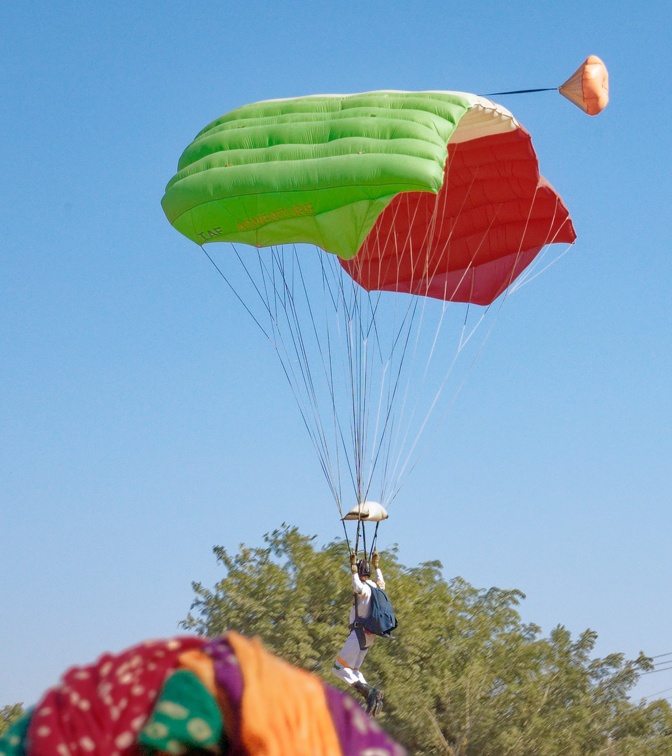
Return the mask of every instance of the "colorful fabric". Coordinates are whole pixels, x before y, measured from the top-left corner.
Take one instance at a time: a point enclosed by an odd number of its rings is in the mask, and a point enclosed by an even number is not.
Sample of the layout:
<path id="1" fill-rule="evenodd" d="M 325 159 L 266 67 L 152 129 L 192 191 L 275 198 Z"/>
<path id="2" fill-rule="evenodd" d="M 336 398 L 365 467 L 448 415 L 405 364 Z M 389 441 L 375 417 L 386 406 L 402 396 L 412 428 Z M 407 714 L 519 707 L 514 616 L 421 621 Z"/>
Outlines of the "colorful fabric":
<path id="1" fill-rule="evenodd" d="M 248 754 L 287 753 L 285 741 L 285 751 L 248 750 L 246 738 L 247 725 L 244 720 L 248 718 L 254 719 L 257 715 L 256 700 L 267 695 L 265 680 L 257 676 L 258 685 L 249 682 L 255 678 L 254 665 L 249 668 L 246 656 L 239 653 L 242 646 L 253 642 L 238 636 L 232 644 L 232 633 L 213 641 L 203 650 L 213 658 L 217 683 L 230 704 L 230 715 L 236 724 L 236 731 L 231 733 L 229 755 L 234 756 L 244 756 Z M 339 750 L 334 752 L 349 756 L 401 756 L 405 753 L 404 749 L 393 741 L 364 711 L 352 697 L 320 682 L 324 693 L 315 699 L 321 702 L 324 697 L 339 744 Z M 280 698 L 298 692 L 307 672 L 298 677 L 286 682 L 275 681 L 283 686 L 274 690 L 273 696 Z M 253 650 L 255 655 L 261 652 L 258 642 Z M 312 754 L 326 754 L 330 751 L 313 751 Z M 302 753 L 293 749 L 291 753 Z M 265 744 L 255 744 L 263 748 Z"/>
<path id="2" fill-rule="evenodd" d="M 0 740 L 0 756 L 140 756 L 147 753 L 168 754 L 210 753 L 226 756 L 387 756 L 403 756 L 404 750 L 393 742 L 351 697 L 326 685 L 316 677 L 294 667 L 265 651 L 260 641 L 233 633 L 209 642 L 194 636 L 142 643 L 117 655 L 105 654 L 94 664 L 70 669 L 58 685 L 49 691 L 35 709 L 16 722 Z"/>
<path id="3" fill-rule="evenodd" d="M 406 756 L 406 750 L 399 744 L 392 740 L 376 721 L 367 715 L 364 710 L 353 697 L 325 684 L 326 696 L 334 725 L 339 736 L 342 753 L 346 756 Z"/>
<path id="4" fill-rule="evenodd" d="M 210 642 L 203 650 L 212 658 L 216 683 L 220 692 L 220 706 L 224 719 L 226 732 L 229 739 L 229 756 L 246 756 L 241 739 L 241 706 L 243 691 L 243 683 L 240 666 L 229 640 L 229 636 L 225 635 Z"/>
<path id="5" fill-rule="evenodd" d="M 139 735 L 139 743 L 151 749 L 179 755 L 187 753 L 190 748 L 202 748 L 218 755 L 226 751 L 226 743 L 221 749 L 220 744 L 223 733 L 222 717 L 216 701 L 196 675 L 192 671 L 179 669 L 169 676 L 160 693 L 151 715 Z"/>
<path id="6" fill-rule="evenodd" d="M 265 651 L 259 639 L 249 639 L 232 631 L 229 639 L 240 665 L 244 688 L 242 700 L 241 739 L 248 752 L 265 756 L 281 756 L 286 753 L 286 743 L 292 743 L 292 755 L 297 756 L 313 756 L 318 753 L 327 756 L 341 756 L 339 740 L 330 715 L 323 686 L 319 679 Z"/>
<path id="7" fill-rule="evenodd" d="M 209 693 L 216 698 L 218 694 L 218 690 L 215 678 L 213 659 L 200 648 L 187 651 L 180 655 L 179 660 L 179 669 L 188 670 L 198 677 L 200 681 Z"/>
<path id="8" fill-rule="evenodd" d="M 69 669 L 60 684 L 48 692 L 37 707 L 28 728 L 27 756 L 75 756 L 95 754 L 99 756 L 138 756 L 141 752 L 137 744 L 137 736 L 144 725 L 168 673 L 177 667 L 179 655 L 186 650 L 203 646 L 204 640 L 194 637 L 185 637 L 164 641 L 149 641 L 131 648 L 118 655 L 104 654 L 95 664 Z"/>

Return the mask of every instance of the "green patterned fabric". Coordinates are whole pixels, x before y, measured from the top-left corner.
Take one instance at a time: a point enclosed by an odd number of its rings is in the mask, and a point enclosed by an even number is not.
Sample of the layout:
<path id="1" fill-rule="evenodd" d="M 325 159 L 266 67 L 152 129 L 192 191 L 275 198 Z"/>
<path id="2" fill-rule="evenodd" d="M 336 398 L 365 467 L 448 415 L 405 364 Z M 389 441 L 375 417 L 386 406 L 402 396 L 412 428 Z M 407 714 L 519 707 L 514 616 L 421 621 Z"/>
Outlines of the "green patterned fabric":
<path id="1" fill-rule="evenodd" d="M 168 184 L 162 203 L 165 214 L 176 229 L 198 244 L 214 241 L 241 242 L 257 246 L 304 242 L 315 244 L 346 259 L 354 257 L 381 212 L 397 193 L 411 191 L 438 192 L 442 184 L 448 143 L 460 119 L 472 107 L 475 96 L 452 92 L 405 92 L 383 91 L 352 95 L 327 95 L 261 102 L 241 107 L 210 123 L 185 150 L 178 164 L 178 172 Z"/>
<path id="2" fill-rule="evenodd" d="M 25 741 L 33 710 L 29 709 L 20 718 L 13 722 L 5 732 L 0 737 L 0 756 L 25 756 L 26 752 Z"/>
<path id="3" fill-rule="evenodd" d="M 225 752 L 225 739 L 222 716 L 215 700 L 195 674 L 186 670 L 178 670 L 167 679 L 160 693 L 151 715 L 138 737 L 138 742 L 149 751 L 162 751 L 171 754 L 185 754 L 205 750 L 217 754 Z"/>

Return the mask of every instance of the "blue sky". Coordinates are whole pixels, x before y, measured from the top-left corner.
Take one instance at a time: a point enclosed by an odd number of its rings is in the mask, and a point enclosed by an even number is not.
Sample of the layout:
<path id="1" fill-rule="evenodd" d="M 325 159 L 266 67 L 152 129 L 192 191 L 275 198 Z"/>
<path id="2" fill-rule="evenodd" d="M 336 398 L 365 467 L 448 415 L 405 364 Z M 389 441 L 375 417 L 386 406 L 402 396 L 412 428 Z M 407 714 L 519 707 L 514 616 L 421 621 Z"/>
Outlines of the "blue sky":
<path id="1" fill-rule="evenodd" d="M 9 2 L 0 7 L 1 179 L 0 232 L 0 493 L 1 533 L 0 703 L 33 702 L 68 666 L 149 637 L 172 635 L 190 608 L 192 579 L 211 585 L 218 577 L 212 545 L 260 544 L 264 533 L 287 521 L 325 542 L 341 534 L 333 503 L 275 358 L 198 250 L 168 225 L 159 202 L 181 152 L 201 127 L 231 108 L 256 100 L 315 93 L 399 89 L 454 89 L 479 93 L 560 85 L 591 52 L 602 57 L 610 69 L 612 100 L 604 114 L 591 119 L 554 93 L 502 99 L 532 134 L 543 172 L 566 200 L 579 241 L 554 267 L 508 300 L 447 421 L 405 485 L 381 534 L 382 545 L 398 543 L 403 563 L 441 559 L 447 578 L 459 574 L 478 587 L 520 588 L 527 596 L 520 612 L 547 632 L 561 622 L 576 634 L 589 627 L 599 632 L 598 653 L 672 652 L 669 600 L 671 503 L 670 212 L 670 5 L 654 2 L 539 3 L 342 2 L 336 5 L 296 3 L 153 3 Z M 636 693 L 670 695 L 672 671 L 644 677 Z"/>

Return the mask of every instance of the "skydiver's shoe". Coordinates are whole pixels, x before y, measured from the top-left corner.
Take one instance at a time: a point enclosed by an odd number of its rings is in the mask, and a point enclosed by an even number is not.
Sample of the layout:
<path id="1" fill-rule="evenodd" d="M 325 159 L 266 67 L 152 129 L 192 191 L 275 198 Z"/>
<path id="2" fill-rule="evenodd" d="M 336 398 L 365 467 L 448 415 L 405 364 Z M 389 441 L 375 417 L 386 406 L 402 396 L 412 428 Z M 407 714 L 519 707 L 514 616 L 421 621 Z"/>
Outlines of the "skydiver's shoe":
<path id="1" fill-rule="evenodd" d="M 366 712 L 373 718 L 377 717 L 382 712 L 384 695 L 382 691 L 374 687 L 370 687 L 367 697 L 366 704 Z"/>
<path id="2" fill-rule="evenodd" d="M 358 681 L 353 684 L 353 688 L 368 702 L 368 698 L 370 693 L 373 689 L 368 684 Z"/>

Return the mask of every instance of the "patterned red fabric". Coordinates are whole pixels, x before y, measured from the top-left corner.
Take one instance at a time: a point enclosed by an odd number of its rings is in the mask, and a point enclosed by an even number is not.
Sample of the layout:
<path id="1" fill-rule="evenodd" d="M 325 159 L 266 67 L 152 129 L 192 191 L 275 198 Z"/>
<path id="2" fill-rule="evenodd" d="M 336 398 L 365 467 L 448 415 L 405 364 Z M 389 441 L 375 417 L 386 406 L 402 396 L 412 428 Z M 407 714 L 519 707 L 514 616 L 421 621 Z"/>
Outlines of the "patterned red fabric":
<path id="1" fill-rule="evenodd" d="M 204 675 L 209 688 L 216 684 L 215 694 L 226 721 L 229 756 L 246 756 L 268 752 L 265 742 L 248 747 L 244 733 L 252 728 L 275 726 L 259 715 L 263 709 L 278 706 L 278 690 L 286 690 L 275 677 L 264 672 L 253 686 L 247 664 L 238 659 L 231 643 L 231 635 L 211 641 L 195 637 L 183 637 L 142 643 L 115 655 L 106 653 L 95 663 L 70 669 L 58 685 L 47 692 L 32 714 L 22 748 L 27 756 L 143 756 L 138 743 L 138 734 L 148 720 L 165 681 L 171 672 L 181 667 L 181 660 Z M 310 701 L 301 701 L 301 711 L 314 711 L 316 685 L 320 692 L 321 705 L 326 719 L 319 726 L 332 734 L 315 753 L 349 756 L 404 756 L 405 750 L 385 734 L 375 721 L 369 718 L 353 698 L 282 662 L 261 649 L 260 644 L 238 636 L 239 642 L 256 643 L 256 651 L 295 674 L 297 680 L 310 681 L 309 685 L 288 692 L 297 697 L 311 697 Z M 269 739 L 283 743 L 292 738 L 281 728 Z M 186 653 L 195 650 L 202 651 L 203 655 Z"/>
<path id="2" fill-rule="evenodd" d="M 195 637 L 179 637 L 171 640 L 149 641 L 133 647 L 117 655 L 105 654 L 94 664 L 70 669 L 64 676 L 60 684 L 49 691 L 38 705 L 32 717 L 27 736 L 27 753 L 31 756 L 78 756 L 82 754 L 95 754 L 99 756 L 141 756 L 136 737 L 149 715 L 167 674 L 178 666 L 178 657 L 186 650 L 203 647 L 205 641 Z"/>

